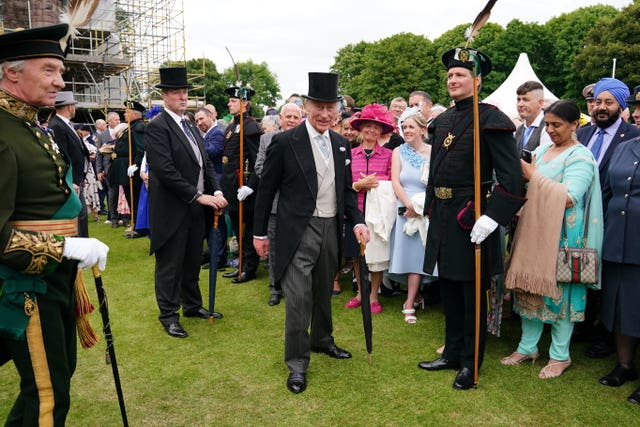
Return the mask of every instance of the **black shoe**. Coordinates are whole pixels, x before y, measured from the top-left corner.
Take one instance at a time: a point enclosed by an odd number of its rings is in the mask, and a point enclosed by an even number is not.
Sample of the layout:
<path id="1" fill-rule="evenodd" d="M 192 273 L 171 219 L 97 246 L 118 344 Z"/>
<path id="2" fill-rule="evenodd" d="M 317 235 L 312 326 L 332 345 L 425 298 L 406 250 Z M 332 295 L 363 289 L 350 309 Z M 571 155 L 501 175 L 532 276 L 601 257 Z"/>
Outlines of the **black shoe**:
<path id="1" fill-rule="evenodd" d="M 615 368 L 608 374 L 600 379 L 599 382 L 604 385 L 614 387 L 618 387 L 622 385 L 627 381 L 635 381 L 638 377 L 636 370 L 634 368 L 626 369 L 620 365 L 618 363 Z"/>
<path id="2" fill-rule="evenodd" d="M 345 350 L 340 348 L 334 344 L 332 344 L 325 349 L 313 346 L 311 348 L 311 352 L 323 353 L 333 358 L 340 359 L 348 359 L 353 356 L 349 352 Z"/>
<path id="3" fill-rule="evenodd" d="M 418 368 L 430 371 L 434 371 L 450 369 L 455 370 L 460 368 L 460 362 L 453 362 L 441 357 L 432 361 L 425 361 L 418 363 Z"/>
<path id="4" fill-rule="evenodd" d="M 247 282 L 252 280 L 256 278 L 255 274 L 249 274 L 245 272 L 243 272 L 238 276 L 232 279 L 231 282 L 235 284 Z"/>
<path id="5" fill-rule="evenodd" d="M 201 264 L 201 269 L 206 270 L 208 270 L 210 268 L 210 264 L 208 261 L 207 263 Z"/>
<path id="6" fill-rule="evenodd" d="M 112 228 L 114 229 L 119 227 L 119 226 L 118 222 L 114 221 L 113 221 L 111 225 Z"/>
<path id="7" fill-rule="evenodd" d="M 471 369 L 465 367 L 460 370 L 456 376 L 453 384 L 453 388 L 459 390 L 466 390 L 474 387 L 473 373 Z"/>
<path id="8" fill-rule="evenodd" d="M 215 311 L 212 314 L 212 316 L 216 319 L 222 319 L 223 317 L 222 313 Z"/>
<path id="9" fill-rule="evenodd" d="M 233 278 L 237 277 L 239 273 L 238 269 L 236 269 L 228 273 L 224 273 L 222 276 L 222 277 L 227 278 Z"/>
<path id="10" fill-rule="evenodd" d="M 610 344 L 606 342 L 602 341 L 594 342 L 592 346 L 586 349 L 584 353 L 586 357 L 593 358 L 605 358 L 615 353 L 614 347 Z"/>
<path id="11" fill-rule="evenodd" d="M 627 399 L 628 402 L 636 404 L 640 404 L 640 388 L 639 388 L 635 390 Z"/>
<path id="12" fill-rule="evenodd" d="M 292 393 L 297 394 L 302 393 L 306 388 L 306 374 L 298 372 L 291 372 L 287 380 L 287 387 Z"/>
<path id="13" fill-rule="evenodd" d="M 131 231 L 124 233 L 124 235 L 123 236 L 128 239 L 134 239 L 142 237 L 142 235 L 135 231 Z"/>
<path id="14" fill-rule="evenodd" d="M 281 295 L 276 293 L 273 294 L 272 293 L 268 301 L 268 305 L 270 306 L 274 306 L 279 304 L 281 299 Z"/>
<path id="15" fill-rule="evenodd" d="M 193 318 L 209 319 L 211 317 L 211 313 L 203 308 L 201 307 L 195 311 L 187 312 L 183 312 L 184 317 Z"/>
<path id="16" fill-rule="evenodd" d="M 188 337 L 188 334 L 177 321 L 176 322 L 168 324 L 169 325 L 163 325 L 165 330 L 170 336 L 178 338 L 184 338 Z"/>

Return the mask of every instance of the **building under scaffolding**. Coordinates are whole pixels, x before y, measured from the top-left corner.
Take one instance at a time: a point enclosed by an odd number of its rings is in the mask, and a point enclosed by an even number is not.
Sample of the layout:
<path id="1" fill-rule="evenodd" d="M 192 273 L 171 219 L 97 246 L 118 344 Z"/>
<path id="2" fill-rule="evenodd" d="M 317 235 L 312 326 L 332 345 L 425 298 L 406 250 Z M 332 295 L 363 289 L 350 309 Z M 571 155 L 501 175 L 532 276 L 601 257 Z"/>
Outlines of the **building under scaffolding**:
<path id="1" fill-rule="evenodd" d="M 72 90 L 79 103 L 77 107 L 83 122 L 91 122 L 104 116 L 107 111 L 124 109 L 123 101 L 128 98 L 135 99 L 148 106 L 161 98 L 159 92 L 155 87 L 159 80 L 158 67 L 174 65 L 184 66 L 186 61 L 184 31 L 183 0 L 101 0 L 88 26 L 80 29 L 77 37 L 71 42 L 65 64 L 67 71 L 64 76 L 67 90 Z M 59 22 L 60 13 L 66 6 L 68 0 L 0 0 L 0 30 L 5 31 L 49 25 Z M 203 75 L 190 75 L 193 85 L 197 86 Z M 192 100 L 192 105 L 199 105 L 203 100 Z"/>

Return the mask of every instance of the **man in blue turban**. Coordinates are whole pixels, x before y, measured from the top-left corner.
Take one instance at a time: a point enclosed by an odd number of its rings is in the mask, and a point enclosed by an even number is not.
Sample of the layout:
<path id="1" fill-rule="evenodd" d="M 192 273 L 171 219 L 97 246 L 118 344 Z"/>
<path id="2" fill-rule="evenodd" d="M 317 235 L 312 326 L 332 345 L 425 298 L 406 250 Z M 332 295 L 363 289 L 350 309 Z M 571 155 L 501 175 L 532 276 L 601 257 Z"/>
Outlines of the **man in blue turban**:
<path id="1" fill-rule="evenodd" d="M 602 78 L 595 85 L 593 89 L 594 103 L 591 115 L 595 125 L 582 128 L 577 131 L 577 137 L 580 142 L 590 148 L 599 166 L 600 181 L 603 188 L 610 159 L 616 147 L 622 142 L 640 135 L 640 130 L 634 126 L 629 124 L 620 117 L 622 112 L 627 106 L 626 98 L 629 97 L 630 91 L 625 83 L 615 78 Z M 597 322 L 600 302 L 600 291 L 588 290 L 587 295 L 587 306 L 585 312 L 585 320 L 575 332 L 582 338 L 591 341 L 592 345 L 585 350 L 585 356 L 593 358 L 604 358 L 615 352 L 612 335 L 602 327 L 601 322 Z"/>

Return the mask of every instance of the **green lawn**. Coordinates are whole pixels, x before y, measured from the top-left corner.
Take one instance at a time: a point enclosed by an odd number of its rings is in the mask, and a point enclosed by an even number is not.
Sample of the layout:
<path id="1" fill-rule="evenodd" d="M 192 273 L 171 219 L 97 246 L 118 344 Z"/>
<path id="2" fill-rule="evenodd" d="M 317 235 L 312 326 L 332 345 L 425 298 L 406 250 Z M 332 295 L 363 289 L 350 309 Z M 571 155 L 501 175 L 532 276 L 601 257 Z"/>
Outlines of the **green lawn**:
<path id="1" fill-rule="evenodd" d="M 573 365 L 560 379 L 539 380 L 536 373 L 545 364 L 549 338 L 546 332 L 541 345 L 542 358 L 536 365 L 501 367 L 498 359 L 515 349 L 520 331 L 518 322 L 505 321 L 502 338 L 489 337 L 478 389 L 458 392 L 451 387 L 455 371 L 429 373 L 416 368 L 417 362 L 437 357 L 435 349 L 443 343 L 443 317 L 439 305 L 418 313 L 418 324 L 406 325 L 401 318 L 402 297 L 381 299 L 385 312 L 374 317 L 373 365 L 368 365 L 359 310 L 344 310 L 343 305 L 352 296 L 350 278 L 343 277 L 343 294 L 333 299 L 335 343 L 353 352 L 351 360 L 337 360 L 313 353 L 308 375 L 308 389 L 298 396 L 286 390 L 287 369 L 283 362 L 284 304 L 270 308 L 266 303 L 269 295 L 267 271 L 260 266 L 258 280 L 236 286 L 219 276 L 216 309 L 225 315 L 211 326 L 207 321 L 184 318 L 181 322 L 190 335 L 187 339 L 170 338 L 158 323 L 153 280 L 154 258 L 148 256 L 148 239 L 126 240 L 121 231 L 100 223 L 91 225 L 90 233 L 110 245 L 109 263 L 103 277 L 108 297 L 114 337 L 130 426 L 433 426 L 451 425 L 532 426 L 635 425 L 640 417 L 640 407 L 626 402 L 626 398 L 640 383 L 633 382 L 616 389 L 600 385 L 597 379 L 611 369 L 616 359 L 594 360 L 583 357 L 584 343 L 572 346 Z M 68 426 L 118 426 L 121 422 L 110 366 L 105 364 L 104 339 L 91 350 L 78 349 L 78 365 L 72 384 L 72 404 L 68 420 Z M 18 391 L 18 377 L 11 363 L 0 367 L 0 420 L 5 420 Z M 203 295 L 206 301 L 208 271 L 201 271 Z M 95 289 L 89 273 L 84 274 L 95 304 Z M 91 317 L 95 328 L 103 327 L 97 309 Z"/>

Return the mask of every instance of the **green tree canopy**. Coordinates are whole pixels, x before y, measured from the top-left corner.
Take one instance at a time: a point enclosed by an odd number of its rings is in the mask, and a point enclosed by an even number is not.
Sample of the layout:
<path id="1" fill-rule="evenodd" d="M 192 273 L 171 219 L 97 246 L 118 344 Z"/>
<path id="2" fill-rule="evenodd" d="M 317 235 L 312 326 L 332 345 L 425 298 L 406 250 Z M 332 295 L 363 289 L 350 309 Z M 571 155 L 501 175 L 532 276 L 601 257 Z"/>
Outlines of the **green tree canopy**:
<path id="1" fill-rule="evenodd" d="M 189 75 L 204 76 L 201 78 L 197 78 L 195 83 L 196 87 L 190 91 L 190 95 L 196 96 L 200 98 L 204 98 L 206 103 L 214 105 L 220 116 L 226 111 L 227 97 L 223 90 L 227 87 L 221 75 L 217 70 L 216 65 L 209 59 L 201 58 L 203 59 L 191 59 L 186 62 L 187 71 Z"/>
<path id="2" fill-rule="evenodd" d="M 257 64 L 250 60 L 237 63 L 241 81 L 245 85 L 249 84 L 255 91 L 255 94 L 251 100 L 253 106 L 252 111 L 252 115 L 257 118 L 261 118 L 264 114 L 264 110 L 269 107 L 275 106 L 280 96 L 280 89 L 276 75 L 271 72 L 266 62 Z M 222 77 L 226 87 L 235 85 L 236 79 L 235 69 L 231 67 L 223 71 Z M 227 112 L 226 103 L 225 101 L 225 107 L 222 111 Z"/>

